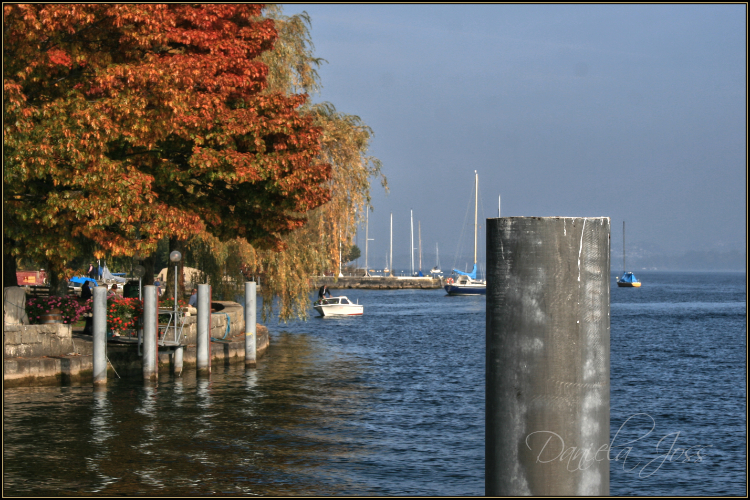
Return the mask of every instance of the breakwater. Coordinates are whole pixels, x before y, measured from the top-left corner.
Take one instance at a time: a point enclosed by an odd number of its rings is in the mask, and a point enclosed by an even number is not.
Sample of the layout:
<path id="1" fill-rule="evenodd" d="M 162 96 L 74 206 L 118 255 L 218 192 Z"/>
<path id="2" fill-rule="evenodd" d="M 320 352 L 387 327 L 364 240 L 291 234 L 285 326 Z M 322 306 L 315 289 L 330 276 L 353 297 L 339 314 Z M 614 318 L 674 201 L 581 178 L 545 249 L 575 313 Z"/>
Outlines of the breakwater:
<path id="1" fill-rule="evenodd" d="M 358 276 L 337 277 L 333 276 L 320 276 L 312 278 L 316 288 L 326 284 L 331 290 L 342 289 L 378 289 L 382 290 L 395 289 L 437 289 L 442 288 L 445 281 L 439 278 L 425 277 L 390 277 L 374 276 L 370 277 Z"/>

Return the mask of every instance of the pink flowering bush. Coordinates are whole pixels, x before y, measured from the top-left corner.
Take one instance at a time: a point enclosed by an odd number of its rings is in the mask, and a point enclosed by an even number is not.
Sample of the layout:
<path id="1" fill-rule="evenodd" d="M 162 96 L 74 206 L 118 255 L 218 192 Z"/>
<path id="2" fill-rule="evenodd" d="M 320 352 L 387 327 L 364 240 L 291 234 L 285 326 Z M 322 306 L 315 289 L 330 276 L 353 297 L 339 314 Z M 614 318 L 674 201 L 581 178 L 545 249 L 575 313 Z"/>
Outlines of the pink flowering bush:
<path id="1" fill-rule="evenodd" d="M 69 324 L 78 322 L 84 314 L 91 312 L 91 299 L 82 304 L 77 297 L 73 296 L 60 297 L 56 296 L 48 297 L 33 297 L 28 299 L 26 303 L 26 311 L 30 324 L 42 324 L 41 316 L 49 314 L 56 310 L 61 313 L 63 324 Z"/>

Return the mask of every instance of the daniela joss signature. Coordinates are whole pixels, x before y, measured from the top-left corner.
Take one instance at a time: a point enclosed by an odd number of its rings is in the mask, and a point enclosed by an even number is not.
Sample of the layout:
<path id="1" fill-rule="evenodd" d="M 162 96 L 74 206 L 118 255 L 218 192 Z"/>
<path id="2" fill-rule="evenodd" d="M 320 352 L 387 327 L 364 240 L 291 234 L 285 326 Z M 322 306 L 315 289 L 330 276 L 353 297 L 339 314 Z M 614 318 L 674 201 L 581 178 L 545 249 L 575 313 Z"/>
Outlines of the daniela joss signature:
<path id="1" fill-rule="evenodd" d="M 552 431 L 534 431 L 526 437 L 526 446 L 535 454 L 529 439 L 536 434 L 535 443 L 544 442 L 536 455 L 536 463 L 549 463 L 555 461 L 567 462 L 567 469 L 571 471 L 587 469 L 596 462 L 607 460 L 622 461 L 623 470 L 630 472 L 638 469 L 638 477 L 645 478 L 657 472 L 665 462 L 676 463 L 700 463 L 704 458 L 705 449 L 712 445 L 683 447 L 679 442 L 680 432 L 671 432 L 660 438 L 655 446 L 656 456 L 645 459 L 639 459 L 631 455 L 637 442 L 643 443 L 644 439 L 651 435 L 656 427 L 654 418 L 645 413 L 639 413 L 631 416 L 623 423 L 613 437 L 611 443 L 601 445 L 598 449 L 572 446 L 566 447 L 564 440 L 560 435 Z M 633 434 L 632 427 L 636 427 L 637 438 L 624 442 L 620 435 L 626 426 L 630 427 L 622 434 Z M 633 420 L 637 417 L 646 421 L 646 426 Z"/>

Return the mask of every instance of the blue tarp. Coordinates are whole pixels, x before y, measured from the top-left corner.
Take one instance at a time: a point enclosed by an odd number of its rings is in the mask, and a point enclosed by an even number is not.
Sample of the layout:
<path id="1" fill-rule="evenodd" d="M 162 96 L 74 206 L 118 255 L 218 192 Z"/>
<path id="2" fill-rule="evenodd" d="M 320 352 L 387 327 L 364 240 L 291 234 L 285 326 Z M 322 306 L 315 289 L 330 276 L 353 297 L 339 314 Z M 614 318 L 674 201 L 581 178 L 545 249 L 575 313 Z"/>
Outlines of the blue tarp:
<path id="1" fill-rule="evenodd" d="M 472 272 L 470 273 L 463 272 L 453 268 L 453 272 L 460 275 L 464 275 L 467 276 L 473 280 L 476 280 L 477 265 L 475 263 Z"/>
<path id="2" fill-rule="evenodd" d="M 637 279 L 635 276 L 632 272 L 625 272 L 619 280 L 621 282 L 631 283 L 635 283 L 639 281 Z"/>
<path id="3" fill-rule="evenodd" d="M 87 277 L 83 277 L 77 276 L 79 277 L 74 277 L 69 280 L 69 282 L 74 283 L 78 283 L 82 284 L 87 281 L 93 283 L 94 285 L 98 285 L 97 284 L 96 280 Z"/>

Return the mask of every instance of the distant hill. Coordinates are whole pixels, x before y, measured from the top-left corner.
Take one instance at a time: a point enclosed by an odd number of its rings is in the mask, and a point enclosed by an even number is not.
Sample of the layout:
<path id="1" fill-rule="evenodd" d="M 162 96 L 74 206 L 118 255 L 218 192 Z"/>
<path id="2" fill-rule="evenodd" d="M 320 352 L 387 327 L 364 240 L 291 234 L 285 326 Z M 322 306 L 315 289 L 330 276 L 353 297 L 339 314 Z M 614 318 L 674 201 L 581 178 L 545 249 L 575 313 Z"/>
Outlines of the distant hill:
<path id="1" fill-rule="evenodd" d="M 665 255 L 657 252 L 640 249 L 635 249 L 632 253 L 628 251 L 626 264 L 629 270 L 707 271 L 746 271 L 746 250 L 713 251 L 689 251 L 679 255 Z M 611 265 L 613 271 L 621 272 L 622 262 L 622 254 L 617 255 L 613 250 Z"/>
<path id="2" fill-rule="evenodd" d="M 656 246 L 649 248 L 634 245 L 632 249 L 628 249 L 626 264 L 630 271 L 648 270 L 681 271 L 746 271 L 746 253 L 745 249 L 725 250 L 690 251 L 678 255 L 671 255 Z M 612 248 L 611 259 L 611 271 L 616 274 L 622 272 L 622 250 L 617 248 Z M 404 269 L 408 271 L 410 264 L 410 257 L 408 253 L 394 254 L 394 261 L 396 269 L 400 270 Z M 436 258 L 434 254 L 423 254 L 422 264 L 423 272 L 428 272 L 435 264 Z M 441 256 L 441 267 L 444 273 L 450 274 L 452 268 L 453 256 L 445 257 Z M 457 269 L 470 271 L 471 261 L 471 255 L 460 260 L 457 264 Z M 370 269 L 383 269 L 383 258 L 370 265 Z M 480 270 L 484 273 L 485 263 L 480 262 Z M 359 265 L 364 267 L 364 258 L 359 258 Z M 416 256 L 414 267 L 418 267 Z"/>

